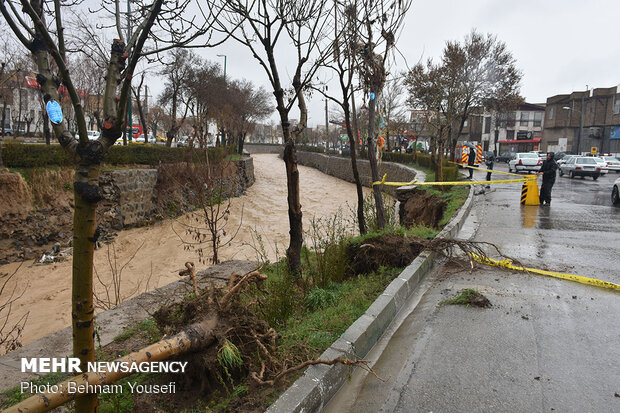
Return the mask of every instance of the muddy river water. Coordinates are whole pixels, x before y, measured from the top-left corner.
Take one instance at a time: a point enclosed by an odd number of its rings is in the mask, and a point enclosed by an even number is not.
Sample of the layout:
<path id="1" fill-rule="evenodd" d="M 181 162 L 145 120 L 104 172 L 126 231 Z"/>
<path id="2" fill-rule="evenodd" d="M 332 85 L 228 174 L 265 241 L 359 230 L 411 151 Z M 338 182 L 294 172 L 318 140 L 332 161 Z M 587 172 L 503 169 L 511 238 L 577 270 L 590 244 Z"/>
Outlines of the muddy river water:
<path id="1" fill-rule="evenodd" d="M 146 291 L 165 285 L 178 279 L 178 272 L 186 261 L 198 262 L 197 252 L 185 249 L 181 237 L 188 241 L 192 239 L 185 234 L 184 224 L 195 222 L 193 215 L 189 214 L 176 220 L 166 220 L 149 227 L 138 228 L 120 232 L 111 249 L 105 246 L 95 252 L 95 292 L 106 301 L 103 284 L 112 285 L 111 267 L 115 264 L 119 270 L 123 265 L 121 297 L 127 299 Z M 232 199 L 230 219 L 227 225 L 227 233 L 234 233 L 239 228 L 237 235 L 231 243 L 220 250 L 220 260 L 237 259 L 256 260 L 259 247 L 255 235 L 260 234 L 265 253 L 271 261 L 283 256 L 288 244 L 288 226 L 286 178 L 284 163 L 276 154 L 253 155 L 256 181 L 247 191 L 245 195 Z M 71 279 L 71 260 L 63 262 L 49 265 L 37 266 L 25 263 L 18 269 L 18 264 L 0 265 L 0 273 L 12 273 L 16 271 L 17 293 L 23 295 L 14 303 L 9 323 L 29 314 L 21 341 L 24 345 L 70 325 Z M 344 220 L 351 220 L 351 210 L 356 204 L 356 190 L 353 184 L 331 177 L 311 168 L 299 166 L 302 210 L 304 214 L 304 231 L 308 228 L 312 217 L 332 217 L 341 209 Z M 206 268 L 207 264 L 197 264 L 198 269 Z"/>

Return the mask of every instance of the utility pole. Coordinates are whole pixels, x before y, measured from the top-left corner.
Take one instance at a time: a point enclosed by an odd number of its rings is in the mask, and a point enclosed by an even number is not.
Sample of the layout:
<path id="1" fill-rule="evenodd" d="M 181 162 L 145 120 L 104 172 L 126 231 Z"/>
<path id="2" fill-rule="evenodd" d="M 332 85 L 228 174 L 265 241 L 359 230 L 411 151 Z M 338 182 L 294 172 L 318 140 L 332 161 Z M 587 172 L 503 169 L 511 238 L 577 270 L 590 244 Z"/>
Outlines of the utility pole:
<path id="1" fill-rule="evenodd" d="M 581 154 L 580 153 L 580 142 L 583 132 L 583 127 L 584 107 L 584 96 L 582 92 L 581 104 L 580 113 L 580 127 L 577 142 L 577 155 Z M 588 85 L 586 85 L 586 92 L 589 92 Z"/>
<path id="2" fill-rule="evenodd" d="M 218 54 L 217 57 L 223 57 L 224 59 L 224 64 L 223 68 L 224 78 L 226 78 L 226 69 L 227 61 L 227 57 L 226 55 L 222 55 Z"/>

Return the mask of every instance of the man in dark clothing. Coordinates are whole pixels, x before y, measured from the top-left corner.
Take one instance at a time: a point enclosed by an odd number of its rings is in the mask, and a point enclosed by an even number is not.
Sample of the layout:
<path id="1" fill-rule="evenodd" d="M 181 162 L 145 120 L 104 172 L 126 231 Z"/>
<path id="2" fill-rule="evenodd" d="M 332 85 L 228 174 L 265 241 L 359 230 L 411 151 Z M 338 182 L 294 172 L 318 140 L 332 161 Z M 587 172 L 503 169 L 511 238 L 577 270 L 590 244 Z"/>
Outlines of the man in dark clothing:
<path id="1" fill-rule="evenodd" d="M 473 166 L 475 165 L 476 153 L 475 149 L 472 147 L 471 147 L 469 152 L 468 159 L 468 166 Z M 473 177 L 473 170 L 472 168 L 468 168 L 469 170 L 469 179 L 472 179 Z"/>
<path id="2" fill-rule="evenodd" d="M 486 179 L 487 181 L 491 181 L 491 174 L 490 170 L 493 170 L 495 157 L 494 157 L 493 153 L 489 152 L 487 157 L 486 159 L 486 163 L 487 169 L 490 171 L 487 171 Z M 486 188 L 490 188 L 490 184 L 489 186 L 487 183 Z"/>
<path id="3" fill-rule="evenodd" d="M 555 183 L 556 173 L 558 166 L 554 158 L 554 153 L 552 152 L 547 153 L 547 159 L 543 163 L 537 175 L 543 175 L 542 184 L 540 192 L 540 205 L 546 204 L 550 206 L 551 200 L 551 191 L 554 184 Z"/>

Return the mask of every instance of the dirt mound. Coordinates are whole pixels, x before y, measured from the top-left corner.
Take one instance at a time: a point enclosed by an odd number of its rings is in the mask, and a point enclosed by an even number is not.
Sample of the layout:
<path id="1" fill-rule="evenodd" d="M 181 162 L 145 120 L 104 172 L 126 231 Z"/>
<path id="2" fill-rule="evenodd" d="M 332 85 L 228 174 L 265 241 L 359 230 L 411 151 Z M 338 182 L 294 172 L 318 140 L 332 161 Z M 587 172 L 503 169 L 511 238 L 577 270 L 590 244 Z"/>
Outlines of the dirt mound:
<path id="1" fill-rule="evenodd" d="M 429 227 L 438 228 L 439 223 L 443 217 L 444 212 L 447 206 L 447 202 L 436 196 L 428 192 L 416 188 L 407 192 L 406 197 L 406 201 L 401 201 L 399 212 L 400 220 L 401 224 L 407 227 L 414 225 L 421 224 Z"/>
<path id="2" fill-rule="evenodd" d="M 20 174 L 7 172 L 3 173 L 0 172 L 0 194 L 3 194 L 0 198 L 0 216 L 4 216 L 12 214 L 17 215 L 27 214 L 31 210 L 32 200 L 32 196 L 26 183 Z"/>
<path id="3" fill-rule="evenodd" d="M 414 258 L 419 254 L 424 247 L 421 243 L 418 237 L 400 235 L 396 234 L 386 234 L 379 236 L 367 239 L 359 243 L 349 244 L 347 252 L 350 270 L 352 274 L 360 274 L 369 273 L 376 270 L 381 266 L 402 267 L 409 265 Z"/>
<path id="4" fill-rule="evenodd" d="M 489 300 L 483 295 L 476 290 L 469 288 L 460 292 L 460 294 L 453 298 L 444 301 L 440 304 L 457 305 L 474 306 L 484 308 L 488 308 L 492 306 Z"/>

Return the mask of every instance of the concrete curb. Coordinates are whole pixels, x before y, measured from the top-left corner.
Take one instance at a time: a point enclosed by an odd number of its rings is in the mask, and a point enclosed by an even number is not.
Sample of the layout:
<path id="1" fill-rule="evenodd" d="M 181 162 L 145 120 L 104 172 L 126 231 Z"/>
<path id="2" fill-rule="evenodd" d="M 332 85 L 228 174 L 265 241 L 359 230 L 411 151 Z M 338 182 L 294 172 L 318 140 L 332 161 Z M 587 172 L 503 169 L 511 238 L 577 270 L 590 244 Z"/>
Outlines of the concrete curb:
<path id="1" fill-rule="evenodd" d="M 381 296 L 377 298 L 364 314 L 353 323 L 319 358 L 329 360 L 339 357 L 363 359 L 384 332 L 410 296 L 417 288 L 425 276 L 432 268 L 436 253 L 425 250 L 389 284 Z M 266 413 L 320 412 L 345 382 L 350 374 L 350 368 L 341 364 L 331 365 L 316 365 L 308 367 L 304 375 L 297 380 L 267 409 Z M 442 237 L 455 237 L 458 233 L 469 214 L 473 203 L 474 186 L 472 184 L 467 200 L 458 212 L 437 236 Z"/>

